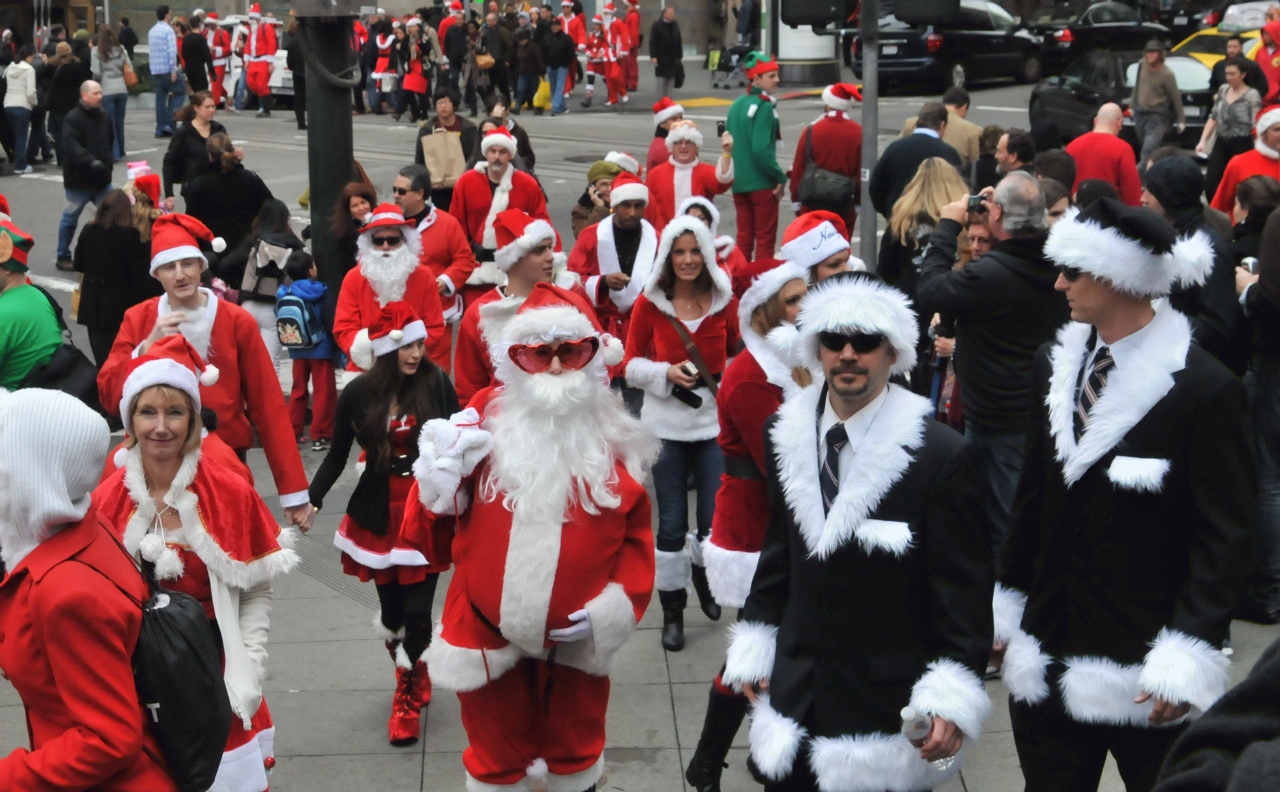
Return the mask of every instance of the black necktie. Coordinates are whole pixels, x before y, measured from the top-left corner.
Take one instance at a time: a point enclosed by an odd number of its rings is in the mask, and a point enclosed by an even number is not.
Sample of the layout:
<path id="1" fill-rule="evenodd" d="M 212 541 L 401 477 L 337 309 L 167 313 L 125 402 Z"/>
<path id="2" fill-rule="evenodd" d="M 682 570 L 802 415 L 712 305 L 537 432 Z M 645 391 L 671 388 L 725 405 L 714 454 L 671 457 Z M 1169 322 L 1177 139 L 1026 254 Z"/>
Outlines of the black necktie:
<path id="1" fill-rule="evenodd" d="M 824 516 L 828 513 L 838 494 L 839 488 L 839 453 L 848 442 L 848 436 L 843 422 L 838 422 L 826 432 L 826 454 L 821 466 L 819 478 L 824 506 Z"/>
<path id="2" fill-rule="evenodd" d="M 1089 412 L 1100 397 L 1102 391 L 1106 384 L 1109 371 L 1116 366 L 1108 348 L 1104 346 L 1096 354 L 1088 377 L 1080 391 L 1075 412 L 1073 418 L 1075 439 L 1078 443 L 1087 428 L 1089 420 Z"/>

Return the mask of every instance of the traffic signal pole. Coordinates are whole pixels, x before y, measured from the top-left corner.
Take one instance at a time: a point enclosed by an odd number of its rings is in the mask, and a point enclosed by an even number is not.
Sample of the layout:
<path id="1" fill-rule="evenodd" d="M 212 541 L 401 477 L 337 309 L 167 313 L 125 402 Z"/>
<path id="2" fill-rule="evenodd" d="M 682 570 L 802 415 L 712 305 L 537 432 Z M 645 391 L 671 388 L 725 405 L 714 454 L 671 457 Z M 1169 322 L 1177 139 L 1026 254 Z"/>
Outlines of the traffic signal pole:
<path id="1" fill-rule="evenodd" d="M 877 215 L 871 200 L 869 186 L 871 173 L 878 158 L 878 0 L 861 0 L 860 31 L 862 58 L 862 144 L 861 159 L 860 256 L 870 271 L 877 270 Z"/>

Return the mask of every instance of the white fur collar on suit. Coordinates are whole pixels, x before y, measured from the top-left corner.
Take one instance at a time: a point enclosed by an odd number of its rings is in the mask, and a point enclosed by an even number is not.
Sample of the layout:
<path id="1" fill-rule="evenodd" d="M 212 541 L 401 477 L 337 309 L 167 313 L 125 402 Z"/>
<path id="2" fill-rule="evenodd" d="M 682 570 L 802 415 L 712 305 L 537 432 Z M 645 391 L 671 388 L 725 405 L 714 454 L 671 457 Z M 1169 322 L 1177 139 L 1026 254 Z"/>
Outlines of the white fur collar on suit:
<path id="1" fill-rule="evenodd" d="M 198 291 L 206 296 L 208 302 L 199 313 L 188 311 L 189 320 L 178 324 L 179 331 L 204 359 L 208 360 L 212 331 L 216 318 L 218 306 L 218 300 L 211 290 L 202 287 Z M 157 319 L 170 313 L 168 294 L 160 295 L 157 307 Z"/>
<path id="2" fill-rule="evenodd" d="M 524 301 L 526 297 L 507 296 L 503 290 L 501 298 L 479 306 L 479 331 L 486 345 L 494 343 L 501 335 L 503 329 L 514 316 Z M 500 290 L 504 287 L 494 287 Z"/>
<path id="3" fill-rule="evenodd" d="M 623 290 L 609 290 L 609 298 L 621 312 L 629 311 L 647 282 L 653 266 L 658 247 L 658 236 L 653 226 L 642 218 L 640 243 L 636 253 L 629 283 Z M 616 247 L 612 218 L 607 218 L 597 224 L 597 261 L 601 276 L 622 271 Z"/>
<path id="4" fill-rule="evenodd" d="M 928 400 L 897 386 L 889 384 L 885 401 L 857 450 L 857 463 L 840 472 L 840 489 L 828 515 L 824 516 L 819 481 L 817 407 L 823 388 L 817 383 L 797 392 L 783 404 L 771 434 L 784 493 L 811 556 L 824 559 L 856 536 L 866 553 L 878 548 L 899 556 L 910 547 L 911 536 L 905 525 L 868 518 L 882 499 L 902 477 L 913 460 L 911 451 L 922 446 L 926 417 L 932 409 Z"/>
<path id="5" fill-rule="evenodd" d="M 490 249 L 496 250 L 498 246 L 493 224 L 497 214 L 509 208 L 509 200 L 513 182 L 513 175 L 516 169 L 510 162 L 493 194 L 490 209 L 484 224 L 482 242 L 483 246 Z M 488 180 L 487 167 L 487 161 L 476 162 L 475 170 Z"/>
<path id="6" fill-rule="evenodd" d="M 1110 451 L 1174 386 L 1173 374 L 1185 367 L 1186 356 L 1191 342 L 1190 323 L 1162 298 L 1153 303 L 1156 313 L 1138 351 L 1134 352 L 1125 367 L 1112 369 L 1100 397 L 1091 410 L 1089 423 L 1078 445 L 1075 440 L 1073 418 L 1076 405 L 1076 383 L 1088 351 L 1088 342 L 1092 329 L 1090 325 L 1072 322 L 1062 328 L 1051 354 L 1052 368 L 1046 402 L 1049 409 L 1049 423 L 1056 447 L 1056 457 L 1063 465 L 1063 477 L 1068 487 L 1079 480 L 1093 464 Z"/>

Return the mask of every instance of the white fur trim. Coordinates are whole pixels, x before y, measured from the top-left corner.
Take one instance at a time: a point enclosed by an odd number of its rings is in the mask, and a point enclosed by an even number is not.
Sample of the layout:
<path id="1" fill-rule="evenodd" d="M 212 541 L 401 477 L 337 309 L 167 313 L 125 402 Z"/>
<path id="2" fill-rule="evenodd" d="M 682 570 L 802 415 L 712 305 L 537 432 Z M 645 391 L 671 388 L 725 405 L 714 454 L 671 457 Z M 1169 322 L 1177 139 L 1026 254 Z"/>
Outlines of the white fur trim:
<path id="1" fill-rule="evenodd" d="M 220 370 L 216 367 L 208 364 L 198 378 L 201 385 L 207 386 L 211 386 L 217 383 L 220 377 Z"/>
<path id="2" fill-rule="evenodd" d="M 953 659 L 943 658 L 930 663 L 926 672 L 913 686 L 910 704 L 917 712 L 943 718 L 955 724 L 968 740 L 976 740 L 981 734 L 982 726 L 991 709 L 991 701 L 981 680 L 973 671 Z"/>
<path id="3" fill-rule="evenodd" d="M 610 367 L 615 366 L 621 363 L 625 356 L 625 348 L 621 340 L 607 333 L 601 335 L 602 341 L 602 348 L 601 353 L 605 364 Z"/>
<path id="4" fill-rule="evenodd" d="M 817 777 L 819 789 L 846 792 L 917 792 L 939 788 L 960 771 L 963 759 L 963 749 L 949 762 L 940 767 L 921 758 L 919 750 L 900 734 L 892 735 L 876 733 L 813 738 L 810 747 L 809 762 Z"/>
<path id="5" fill-rule="evenodd" d="M 202 271 L 208 268 L 208 263 L 207 259 L 198 247 L 190 245 L 182 245 L 163 250 L 152 257 L 149 267 L 149 272 L 153 275 L 158 268 L 168 263 L 189 258 L 199 258 L 203 263 Z"/>
<path id="6" fill-rule="evenodd" d="M 928 400 L 892 384 L 859 449 L 859 464 L 840 470 L 840 491 L 828 514 L 824 516 L 818 474 L 816 412 L 821 389 L 816 383 L 788 398 L 777 413 L 779 417 L 771 431 L 783 490 L 810 555 L 821 560 L 856 537 L 866 553 L 878 548 L 900 556 L 910 538 L 898 524 L 891 529 L 871 516 L 884 496 L 903 477 L 913 460 L 912 451 L 922 446 L 925 423 L 932 409 Z"/>
<path id="7" fill-rule="evenodd" d="M 650 201 L 650 191 L 643 183 L 635 182 L 612 189 L 610 193 L 610 206 L 615 207 L 619 204 L 625 201 L 642 201 L 647 205 Z"/>
<path id="8" fill-rule="evenodd" d="M 835 282 L 829 280 L 815 286 L 804 298 L 798 322 L 808 361 L 818 360 L 818 332 L 853 331 L 884 334 L 896 352 L 897 359 L 890 369 L 891 374 L 904 374 L 912 370 L 917 362 L 916 348 L 919 335 L 916 313 L 911 307 L 911 300 L 899 289 L 867 279 Z"/>
<path id="9" fill-rule="evenodd" d="M 756 309 L 770 300 L 789 282 L 796 279 L 807 282 L 808 270 L 792 261 L 783 261 L 781 264 L 757 276 L 739 300 L 739 323 L 741 328 L 749 328 L 752 314 Z"/>
<path id="10" fill-rule="evenodd" d="M 569 774 L 559 775 L 548 772 L 545 777 L 546 792 L 582 792 L 590 788 L 597 783 L 603 774 L 603 757 L 601 756 L 593 765 L 581 771 Z"/>
<path id="11" fill-rule="evenodd" d="M 1161 629 L 1144 661 L 1139 679 L 1142 689 L 1166 701 L 1189 703 L 1203 713 L 1225 693 L 1230 662 L 1220 649 L 1201 639 L 1195 638 L 1175 629 L 1166 627 Z"/>
<path id="12" fill-rule="evenodd" d="M 538 519 L 530 515 L 517 503 L 512 514 L 508 548 L 504 563 L 498 621 L 504 638 L 525 651 L 534 654 L 542 651 L 547 634 L 547 620 L 562 544 L 562 518 Z"/>
<path id="13" fill-rule="evenodd" d="M 1090 326 L 1072 321 L 1062 328 L 1051 353 L 1052 369 L 1046 401 L 1049 408 L 1049 426 L 1055 440 L 1056 459 L 1062 463 L 1064 482 L 1070 487 L 1120 441 L 1174 386 L 1173 374 L 1185 367 L 1185 360 L 1191 341 L 1190 323 L 1164 299 L 1153 302 L 1155 316 L 1144 335 L 1141 347 L 1132 354 L 1130 364 L 1110 371 L 1106 387 L 1090 411 L 1090 420 L 1078 444 L 1075 439 L 1073 421 L 1076 380 L 1086 358 Z"/>
<path id="14" fill-rule="evenodd" d="M 1073 216 L 1054 224 L 1044 247 L 1044 255 L 1060 265 L 1075 267 L 1107 281 L 1117 290 L 1140 297 L 1158 297 L 1167 295 L 1174 284 L 1193 285 L 1202 284 L 1213 266 L 1214 254 L 1208 235 L 1202 231 L 1179 240 L 1169 254 L 1158 254 L 1113 228 L 1104 228 L 1096 222 Z"/>
<path id="15" fill-rule="evenodd" d="M 397 631 L 392 631 L 386 627 L 381 618 L 381 612 L 379 609 L 374 615 L 372 622 L 376 636 L 386 641 L 401 640 L 404 636 L 404 628 L 402 627 Z"/>
<path id="16" fill-rule="evenodd" d="M 486 217 L 482 232 L 482 246 L 495 251 L 498 246 L 493 224 L 497 215 L 509 207 L 510 193 L 512 189 L 515 170 L 514 164 L 509 164 L 504 172 L 498 185 L 493 191 L 490 209 Z M 475 170 L 487 179 L 487 163 L 482 160 L 476 164 Z M 505 283 L 505 272 L 502 272 L 502 280 L 497 282 Z M 476 275 L 474 271 L 472 277 L 467 280 L 469 284 Z M 492 263 L 497 267 L 496 261 Z"/>
<path id="17" fill-rule="evenodd" d="M 406 325 L 402 330 L 394 330 L 387 335 L 374 338 L 370 341 L 372 352 L 375 357 L 380 357 L 417 341 L 426 340 L 428 336 L 424 322 L 420 320 L 416 320 Z"/>
<path id="18" fill-rule="evenodd" d="M 517 262 L 544 241 L 550 241 L 554 244 L 556 236 L 553 228 L 546 220 L 535 219 L 526 226 L 522 236 L 494 252 L 494 262 L 504 274 Z"/>
<path id="19" fill-rule="evenodd" d="M 749 735 L 751 755 L 761 773 L 771 780 L 779 781 L 790 773 L 799 749 L 807 734 L 806 730 L 794 720 L 778 712 L 771 707 L 768 694 L 760 695 L 752 708 Z"/>
<path id="20" fill-rule="evenodd" d="M 560 340 L 573 340 L 599 336 L 589 318 L 572 305 L 560 304 L 520 311 L 504 326 L 500 339 L 490 346 L 504 346 L 517 343 L 549 343 Z"/>
<path id="21" fill-rule="evenodd" d="M 198 414 L 201 407 L 200 383 L 194 371 L 171 358 L 157 358 L 140 364 L 129 374 L 124 383 L 119 409 L 127 433 L 133 435 L 132 416 L 133 401 L 145 390 L 158 385 L 167 385 L 181 390 L 191 398 Z"/>
<path id="22" fill-rule="evenodd" d="M 710 230 L 714 237 L 718 232 L 718 227 L 721 217 L 721 213 L 712 201 L 699 195 L 694 195 L 682 200 L 677 208 L 676 215 L 681 216 L 688 213 L 689 208 L 696 205 L 707 211 L 711 218 Z M 731 237 L 716 238 L 717 250 L 721 245 L 721 239 L 727 240 L 731 244 L 736 241 Z"/>
<path id="23" fill-rule="evenodd" d="M 1020 591 L 996 583 L 993 595 L 993 607 L 994 637 L 996 641 L 1008 643 L 1011 638 L 1021 632 L 1021 621 L 1028 597 Z"/>
<path id="24" fill-rule="evenodd" d="M 395 654 L 394 663 L 397 668 L 408 670 L 414 667 L 414 663 L 409 658 L 407 652 L 402 644 L 395 647 Z"/>
<path id="25" fill-rule="evenodd" d="M 633 633 L 637 624 L 634 605 L 621 584 L 610 581 L 602 592 L 583 606 L 589 612 L 592 634 L 589 642 L 597 664 L 603 673 L 597 675 L 606 675 L 617 652 Z"/>
<path id="26" fill-rule="evenodd" d="M 790 361 L 791 356 L 791 345 L 798 333 L 794 326 L 784 322 L 770 332 L 768 338 L 761 338 L 750 325 L 749 321 L 739 326 L 745 349 L 761 368 L 769 383 L 783 390 L 784 398 L 799 389 L 799 385 L 793 380 Z"/>
<path id="27" fill-rule="evenodd" d="M 725 608 L 742 608 L 749 595 L 760 552 L 735 551 L 722 548 L 714 543 L 714 530 L 711 536 L 702 543 L 702 549 L 709 586 L 715 601 Z"/>
<path id="28" fill-rule="evenodd" d="M 482 157 L 487 153 L 489 149 L 495 146 L 499 146 L 508 150 L 513 157 L 517 156 L 518 150 L 517 143 L 512 135 L 508 133 L 500 133 L 495 130 L 484 136 L 481 142 L 480 152 Z"/>
<path id="29" fill-rule="evenodd" d="M 670 367 L 667 363 L 637 357 L 630 360 L 626 368 L 625 373 L 627 384 L 631 387 L 643 389 L 647 393 L 662 397 L 669 396 L 671 389 L 671 385 L 666 375 Z"/>
<path id="30" fill-rule="evenodd" d="M 827 86 L 822 93 L 822 100 L 826 107 L 837 110 L 843 111 L 847 113 L 851 109 L 853 102 L 852 98 L 848 99 L 842 99 L 837 97 L 832 90 L 833 86 Z"/>
<path id="31" fill-rule="evenodd" d="M 374 552 L 358 546 L 348 537 L 339 531 L 335 533 L 333 543 L 335 547 L 359 563 L 372 569 L 386 569 L 396 566 L 429 566 L 430 563 L 421 552 L 408 548 L 393 548 L 385 553 Z"/>
<path id="32" fill-rule="evenodd" d="M 1254 150 L 1272 161 L 1280 159 L 1280 152 L 1272 149 L 1265 144 L 1260 137 L 1255 137 L 1254 144 Z"/>
<path id="33" fill-rule="evenodd" d="M 510 644 L 499 649 L 484 650 L 454 646 L 446 642 L 442 636 L 443 625 L 437 625 L 433 638 L 421 658 L 426 661 L 433 687 L 460 692 L 474 691 L 500 677 L 516 665 L 523 656 L 518 647 Z"/>
<path id="34" fill-rule="evenodd" d="M 675 317 L 675 309 L 658 285 L 664 266 L 675 239 L 686 233 L 694 233 L 704 260 L 704 265 L 711 274 L 713 300 L 706 316 L 715 314 L 727 307 L 733 298 L 732 285 L 729 275 L 718 263 L 714 238 L 709 228 L 698 219 L 690 216 L 677 216 L 663 229 L 658 250 L 644 290 L 645 296 L 662 312 Z"/>
<path id="35" fill-rule="evenodd" d="M 665 121 L 677 115 L 683 115 L 685 110 L 681 104 L 674 104 L 654 114 L 654 126 L 656 127 Z"/>
<path id="36" fill-rule="evenodd" d="M 1170 468 L 1170 461 L 1165 459 L 1133 457 L 1116 455 L 1107 471 L 1107 478 L 1119 489 L 1157 493 L 1162 490 L 1163 480 Z"/>
<path id="37" fill-rule="evenodd" d="M 466 788 L 467 792 L 529 792 L 530 788 L 528 781 L 528 777 L 520 779 L 519 781 L 512 784 L 505 785 L 491 784 L 480 781 L 467 773 L 466 776 Z"/>
<path id="38" fill-rule="evenodd" d="M 545 759 L 538 757 L 526 767 L 526 776 L 536 780 L 540 780 L 545 779 L 549 771 Z"/>
<path id="39" fill-rule="evenodd" d="M 491 434 L 481 427 L 481 418 L 475 408 L 467 408 L 447 419 L 433 419 L 425 423 L 419 436 L 419 455 L 412 468 L 419 487 L 420 502 L 436 515 L 463 513 L 468 504 L 466 493 L 459 490 L 462 478 L 470 475 L 475 468 L 492 450 L 493 439 Z"/>
<path id="40" fill-rule="evenodd" d="M 684 590 L 690 581 L 692 561 L 687 549 L 675 552 L 669 551 L 655 550 L 655 588 L 660 591 L 671 591 Z"/>
<path id="41" fill-rule="evenodd" d="M 1272 107 L 1259 115 L 1256 120 L 1254 130 L 1259 139 L 1268 130 L 1273 126 L 1280 123 L 1280 108 Z M 1275 157 L 1273 152 L 1273 159 Z"/>
<path id="42" fill-rule="evenodd" d="M 635 175 L 639 175 L 640 166 L 638 161 L 631 155 L 625 152 L 613 151 L 609 151 L 603 159 Z"/>
<path id="43" fill-rule="evenodd" d="M 676 126 L 668 132 L 665 142 L 668 152 L 673 151 L 675 144 L 680 141 L 687 140 L 693 142 L 699 149 L 703 146 L 704 140 L 702 133 L 691 123 L 687 123 Z"/>
<path id="44" fill-rule="evenodd" d="M 1122 665 L 1108 658 L 1090 656 L 1063 658 L 1065 669 L 1058 683 L 1065 708 L 1072 719 L 1079 722 L 1141 727 L 1150 725 L 1148 718 L 1154 708 L 1154 699 L 1135 705 L 1134 700 L 1142 691 L 1140 680 L 1142 665 Z"/>
<path id="45" fill-rule="evenodd" d="M 369 335 L 368 328 L 362 328 L 357 333 L 351 344 L 349 355 L 351 359 L 357 366 L 366 371 L 370 370 L 376 361 L 376 357 Z"/>
<path id="46" fill-rule="evenodd" d="M 640 243 L 637 249 L 629 282 L 622 290 L 608 290 L 608 299 L 623 313 L 630 311 L 647 282 L 653 266 L 658 247 L 658 234 L 652 225 L 642 218 Z M 616 247 L 613 222 L 610 218 L 595 225 L 597 240 L 597 263 L 602 277 L 622 270 Z M 597 293 L 594 285 L 587 287 L 587 292 L 593 297 Z"/>
<path id="47" fill-rule="evenodd" d="M 869 555 L 876 549 L 882 550 L 892 555 L 902 557 L 913 545 L 913 539 L 908 522 L 866 519 L 855 529 L 854 534 L 865 552 Z"/>
<path id="48" fill-rule="evenodd" d="M 267 789 L 268 780 L 264 760 L 271 755 L 274 735 L 274 727 L 270 727 L 243 744 L 222 754 L 218 769 L 211 789 L 228 792 L 258 792 Z"/>
<path id="49" fill-rule="evenodd" d="M 1020 630 L 1009 637 L 1001 670 L 1002 681 L 1009 690 L 1015 701 L 1031 704 L 1037 704 L 1045 700 L 1050 692 L 1047 679 L 1047 673 L 1051 658 L 1042 651 L 1040 643 L 1035 637 Z"/>
<path id="50" fill-rule="evenodd" d="M 825 221 L 781 246 L 780 253 L 782 258 L 796 263 L 806 269 L 814 266 L 826 259 L 842 251 L 850 249 L 849 239 L 841 234 L 830 221 Z"/>
<path id="51" fill-rule="evenodd" d="M 721 682 L 739 691 L 745 685 L 769 679 L 772 673 L 776 654 L 778 627 L 760 622 L 741 620 L 729 626 L 728 635 L 729 644 L 727 651 L 725 667 L 721 675 Z"/>
<path id="52" fill-rule="evenodd" d="M 218 236 L 213 238 L 210 243 L 211 247 L 214 252 L 221 253 L 226 250 L 227 244 L 223 237 Z"/>

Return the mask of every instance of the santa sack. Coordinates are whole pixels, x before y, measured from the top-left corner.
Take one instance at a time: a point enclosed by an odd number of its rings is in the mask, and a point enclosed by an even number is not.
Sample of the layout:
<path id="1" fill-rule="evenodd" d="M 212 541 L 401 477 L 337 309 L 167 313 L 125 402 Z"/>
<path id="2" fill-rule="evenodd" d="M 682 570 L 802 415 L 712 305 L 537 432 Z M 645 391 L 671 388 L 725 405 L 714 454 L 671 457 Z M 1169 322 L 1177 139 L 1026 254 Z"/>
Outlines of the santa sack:
<path id="1" fill-rule="evenodd" d="M 419 138 L 425 164 L 433 179 L 433 188 L 452 188 L 467 169 L 467 165 L 460 141 L 460 133 L 437 128 L 432 133 Z"/>
<path id="2" fill-rule="evenodd" d="M 539 78 L 539 86 L 533 99 L 533 107 L 542 110 L 547 110 L 552 107 L 551 90 L 551 84 L 544 78 Z"/>

